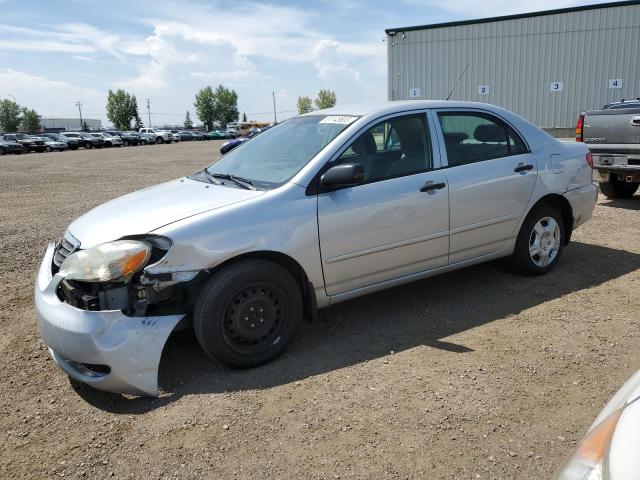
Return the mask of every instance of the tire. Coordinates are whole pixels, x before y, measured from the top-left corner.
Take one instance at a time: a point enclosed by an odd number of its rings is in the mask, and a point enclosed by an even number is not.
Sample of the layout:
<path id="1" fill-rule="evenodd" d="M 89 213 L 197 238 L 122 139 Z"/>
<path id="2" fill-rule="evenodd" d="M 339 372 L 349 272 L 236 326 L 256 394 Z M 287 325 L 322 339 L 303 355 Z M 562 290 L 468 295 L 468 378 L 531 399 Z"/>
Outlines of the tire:
<path id="1" fill-rule="evenodd" d="M 248 368 L 263 364 L 279 356 L 293 340 L 300 326 L 303 313 L 302 296 L 299 285 L 287 270 L 275 263 L 258 259 L 247 259 L 224 266 L 203 286 L 194 308 L 194 328 L 197 339 L 207 355 L 233 368 Z"/>
<path id="2" fill-rule="evenodd" d="M 530 212 L 523 223 L 517 238 L 514 252 L 511 258 L 511 269 L 517 273 L 530 276 L 545 274 L 555 267 L 563 250 L 566 229 L 560 212 L 552 206 L 544 205 Z"/>
<path id="3" fill-rule="evenodd" d="M 145 140 L 143 140 L 139 143 L 144 146 L 145 145 L 147 145 L 147 141 Z"/>
<path id="4" fill-rule="evenodd" d="M 130 145 L 129 141 L 124 141 L 123 144 L 124 146 L 128 146 Z"/>
<path id="5" fill-rule="evenodd" d="M 5 155 L 5 151 L 4 149 L 0 149 L 0 156 L 1 156 Z"/>
<path id="6" fill-rule="evenodd" d="M 640 185 L 640 183 L 636 183 L 624 182 L 612 177 L 610 182 L 604 182 L 599 184 L 601 192 L 609 199 L 620 199 L 632 197 L 638 189 Z"/>
<path id="7" fill-rule="evenodd" d="M 92 143 L 87 141 L 84 145 L 85 149 L 89 149 L 93 148 L 93 147 Z"/>
<path id="8" fill-rule="evenodd" d="M 49 146 L 47 146 L 45 150 L 47 151 L 45 152 L 52 152 L 52 148 Z"/>
<path id="9" fill-rule="evenodd" d="M 156 139 L 156 143 L 161 144 L 163 144 L 164 143 L 164 139 L 161 137 L 157 137 Z"/>

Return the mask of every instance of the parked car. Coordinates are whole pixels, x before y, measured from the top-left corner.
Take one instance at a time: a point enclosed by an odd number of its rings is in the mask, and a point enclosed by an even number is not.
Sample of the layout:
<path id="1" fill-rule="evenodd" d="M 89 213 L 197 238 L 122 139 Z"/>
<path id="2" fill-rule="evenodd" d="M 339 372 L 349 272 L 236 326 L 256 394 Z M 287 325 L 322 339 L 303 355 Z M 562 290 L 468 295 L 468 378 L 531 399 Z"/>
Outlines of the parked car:
<path id="1" fill-rule="evenodd" d="M 213 130 L 207 133 L 207 138 L 209 139 L 216 140 L 223 139 L 236 138 L 231 136 L 226 132 L 218 130 Z"/>
<path id="2" fill-rule="evenodd" d="M 67 144 L 69 150 L 77 150 L 80 146 L 77 138 L 67 137 L 61 134 L 49 132 L 45 132 L 38 135 L 42 138 L 45 137 L 58 142 L 63 142 Z"/>
<path id="3" fill-rule="evenodd" d="M 25 150 L 23 146 L 19 143 L 14 141 L 10 141 L 0 140 L 0 155 L 11 154 L 22 154 Z"/>
<path id="4" fill-rule="evenodd" d="M 192 132 L 186 131 L 179 131 L 172 133 L 173 137 L 178 141 L 190 141 L 194 140 L 194 138 L 191 133 Z"/>
<path id="5" fill-rule="evenodd" d="M 65 137 L 77 139 L 80 145 L 82 145 L 85 149 L 98 148 L 102 148 L 104 145 L 104 138 L 100 137 L 96 137 L 88 133 L 84 132 L 64 132 Z"/>
<path id="6" fill-rule="evenodd" d="M 40 332 L 55 361 L 70 376 L 101 390 L 157 395 L 157 370 L 164 343 L 177 325 L 192 320 L 196 336 L 207 355 L 233 367 L 253 367 L 281 355 L 294 338 L 304 316 L 313 317 L 315 309 L 386 288 L 505 256 L 514 270 L 525 275 L 544 275 L 556 266 L 575 229 L 592 217 L 598 189 L 592 179 L 591 154 L 584 144 L 560 142 L 518 116 L 496 106 L 469 102 L 415 101 L 333 108 L 293 118 L 261 133 L 199 172 L 130 194 L 97 207 L 72 222 L 61 240 L 48 246 L 37 277 L 35 301 Z"/>
<path id="7" fill-rule="evenodd" d="M 6 141 L 20 143 L 24 147 L 25 151 L 30 152 L 44 152 L 46 148 L 45 142 L 38 138 L 33 138 L 28 135 L 24 133 L 15 133 L 11 134 L 3 134 L 2 139 Z"/>
<path id="8" fill-rule="evenodd" d="M 194 140 L 202 141 L 203 140 L 208 140 L 206 133 L 198 130 L 191 130 L 190 132 Z"/>
<path id="9" fill-rule="evenodd" d="M 605 479 L 610 480 L 636 480 L 640 471 L 640 458 L 638 454 L 640 447 L 640 371 L 638 371 L 621 387 L 600 413 L 589 429 L 571 457 L 554 477 L 557 480 Z"/>
<path id="10" fill-rule="evenodd" d="M 130 132 L 125 132 L 117 130 L 109 130 L 104 132 L 112 136 L 116 136 L 122 139 L 124 146 L 136 146 L 140 143 L 140 138 L 137 134 Z"/>
<path id="11" fill-rule="evenodd" d="M 171 143 L 172 139 L 172 135 L 171 132 L 165 130 L 161 130 L 150 128 L 140 128 L 138 133 L 146 133 L 154 135 L 157 144 L 167 143 Z"/>
<path id="12" fill-rule="evenodd" d="M 601 110 L 587 111 L 579 116 L 576 127 L 576 140 L 585 143 L 592 152 L 594 161 L 594 177 L 597 181 L 603 194 L 609 198 L 628 198 L 634 195 L 640 186 L 640 100 L 615 102 L 607 105 Z"/>
<path id="13" fill-rule="evenodd" d="M 97 133 L 91 133 L 91 135 L 95 137 L 104 139 L 104 147 L 120 147 L 124 144 L 123 140 L 119 136 L 115 136 L 110 134 L 106 132 L 101 132 Z"/>
<path id="14" fill-rule="evenodd" d="M 68 143 L 51 139 L 51 138 L 45 136 L 41 137 L 34 137 L 30 137 L 32 138 L 42 140 L 46 146 L 45 151 L 49 152 L 56 151 L 65 151 L 69 148 Z"/>
<path id="15" fill-rule="evenodd" d="M 243 143 L 248 140 L 254 137 L 263 131 L 264 131 L 272 127 L 266 127 L 262 129 L 255 129 L 244 137 L 238 137 L 223 144 L 220 149 L 220 154 L 225 154 Z"/>
<path id="16" fill-rule="evenodd" d="M 154 134 L 147 133 L 143 133 L 127 132 L 136 134 L 139 138 L 139 144 L 142 145 L 155 144 L 156 142 L 156 138 Z"/>

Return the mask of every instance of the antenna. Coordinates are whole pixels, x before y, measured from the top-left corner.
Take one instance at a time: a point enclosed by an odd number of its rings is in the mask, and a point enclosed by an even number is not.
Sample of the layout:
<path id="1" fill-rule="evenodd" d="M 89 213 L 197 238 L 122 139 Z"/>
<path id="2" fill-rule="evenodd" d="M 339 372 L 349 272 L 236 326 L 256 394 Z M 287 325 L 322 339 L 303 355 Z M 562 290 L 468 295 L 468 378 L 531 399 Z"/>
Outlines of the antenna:
<path id="1" fill-rule="evenodd" d="M 464 75 L 468 69 L 470 65 L 471 64 L 467 64 L 466 67 L 458 79 L 456 83 L 453 88 L 449 94 L 446 99 L 448 101 L 451 97 L 458 85 Z"/>

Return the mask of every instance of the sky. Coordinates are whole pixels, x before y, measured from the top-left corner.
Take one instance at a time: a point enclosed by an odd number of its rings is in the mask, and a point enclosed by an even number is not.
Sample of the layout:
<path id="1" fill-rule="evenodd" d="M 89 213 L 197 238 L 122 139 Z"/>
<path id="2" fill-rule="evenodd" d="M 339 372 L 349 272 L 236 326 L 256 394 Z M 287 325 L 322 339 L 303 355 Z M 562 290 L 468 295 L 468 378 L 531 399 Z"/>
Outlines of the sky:
<path id="1" fill-rule="evenodd" d="M 143 122 L 148 125 L 146 102 L 149 98 L 152 125 L 183 124 L 187 109 L 195 120 L 194 96 L 200 88 L 221 84 L 238 92 L 238 109 L 254 120 L 273 120 L 273 91 L 279 120 L 295 115 L 297 97 L 305 95 L 314 99 L 319 89 L 327 88 L 336 92 L 338 104 L 355 104 L 387 99 L 387 78 L 385 29 L 528 12 L 597 3 L 593 1 L 537 0 L 485 0 L 481 2 L 416 0 L 354 1 L 315 0 L 311 2 L 279 1 L 270 2 L 189 0 L 176 2 L 161 0 L 111 1 L 69 0 L 54 2 L 43 0 L 0 0 L 0 98 L 12 98 L 22 105 L 36 110 L 43 117 L 78 118 L 76 102 L 81 101 L 83 118 L 98 118 L 106 125 L 105 103 L 108 90 L 122 88 L 136 95 Z"/>

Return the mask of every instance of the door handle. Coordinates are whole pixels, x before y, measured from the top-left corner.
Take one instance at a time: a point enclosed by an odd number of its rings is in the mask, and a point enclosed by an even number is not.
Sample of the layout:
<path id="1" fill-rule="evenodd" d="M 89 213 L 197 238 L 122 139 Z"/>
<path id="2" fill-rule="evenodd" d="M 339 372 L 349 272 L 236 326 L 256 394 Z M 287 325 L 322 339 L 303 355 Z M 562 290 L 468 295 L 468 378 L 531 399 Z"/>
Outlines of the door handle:
<path id="1" fill-rule="evenodd" d="M 421 192 L 428 192 L 430 191 L 442 189 L 446 187 L 446 183 L 440 183 L 426 182 L 420 189 Z"/>
<path id="2" fill-rule="evenodd" d="M 529 164 L 519 163 L 514 169 L 515 172 L 520 172 L 529 171 L 533 169 L 535 167 L 531 164 Z"/>

